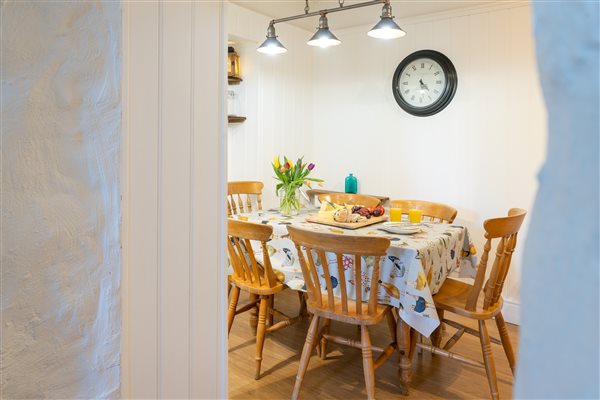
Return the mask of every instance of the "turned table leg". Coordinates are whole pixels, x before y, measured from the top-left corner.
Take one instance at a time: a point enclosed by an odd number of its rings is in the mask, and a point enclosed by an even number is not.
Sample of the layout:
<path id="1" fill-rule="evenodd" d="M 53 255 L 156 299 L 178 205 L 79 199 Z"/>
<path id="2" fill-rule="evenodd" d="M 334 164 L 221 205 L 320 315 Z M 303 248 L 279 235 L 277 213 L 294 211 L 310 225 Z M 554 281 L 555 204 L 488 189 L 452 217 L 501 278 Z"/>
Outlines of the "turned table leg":
<path id="1" fill-rule="evenodd" d="M 399 354 L 399 363 L 398 365 L 399 369 L 398 373 L 401 386 L 401 393 L 405 395 L 409 394 L 409 388 L 412 376 L 412 357 L 414 350 L 413 340 L 416 340 L 416 335 L 411 335 L 411 327 L 398 316 L 396 336 Z"/>

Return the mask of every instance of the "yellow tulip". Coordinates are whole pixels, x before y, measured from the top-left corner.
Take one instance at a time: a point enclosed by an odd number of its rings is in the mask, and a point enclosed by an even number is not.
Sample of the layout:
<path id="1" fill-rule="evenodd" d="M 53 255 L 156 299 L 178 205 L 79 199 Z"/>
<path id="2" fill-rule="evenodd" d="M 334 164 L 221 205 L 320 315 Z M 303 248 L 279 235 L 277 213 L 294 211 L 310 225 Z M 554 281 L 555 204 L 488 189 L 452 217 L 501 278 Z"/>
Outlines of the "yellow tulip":
<path id="1" fill-rule="evenodd" d="M 274 156 L 273 163 L 275 168 L 278 169 L 280 166 L 279 160 L 278 156 Z"/>

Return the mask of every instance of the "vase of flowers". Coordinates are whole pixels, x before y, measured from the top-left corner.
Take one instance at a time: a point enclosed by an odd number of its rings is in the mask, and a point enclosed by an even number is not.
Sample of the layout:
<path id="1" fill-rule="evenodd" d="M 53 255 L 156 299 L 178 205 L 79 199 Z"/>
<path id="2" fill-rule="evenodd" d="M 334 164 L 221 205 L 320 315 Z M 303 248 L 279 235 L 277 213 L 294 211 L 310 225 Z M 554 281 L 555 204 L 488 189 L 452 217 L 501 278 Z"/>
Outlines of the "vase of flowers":
<path id="1" fill-rule="evenodd" d="M 300 157 L 295 164 L 284 156 L 284 163 L 280 164 L 279 156 L 275 156 L 272 165 L 274 171 L 276 175 L 275 179 L 280 182 L 276 186 L 276 193 L 279 197 L 280 203 L 280 212 L 284 215 L 290 216 L 299 214 L 300 204 L 299 196 L 302 185 L 310 187 L 312 182 L 324 182 L 320 179 L 309 177 L 315 166 L 313 163 L 303 163 L 303 157 Z"/>

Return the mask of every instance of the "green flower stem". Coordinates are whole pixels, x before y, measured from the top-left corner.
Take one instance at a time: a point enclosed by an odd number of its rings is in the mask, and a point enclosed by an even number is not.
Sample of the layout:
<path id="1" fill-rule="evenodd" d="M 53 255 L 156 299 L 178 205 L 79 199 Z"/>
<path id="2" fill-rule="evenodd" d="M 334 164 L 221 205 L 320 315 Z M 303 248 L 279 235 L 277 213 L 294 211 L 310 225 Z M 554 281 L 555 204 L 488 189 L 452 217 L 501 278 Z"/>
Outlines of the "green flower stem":
<path id="1" fill-rule="evenodd" d="M 297 193 L 299 186 L 291 185 L 283 185 L 280 190 L 284 192 L 280 199 L 280 212 L 285 215 L 293 215 L 298 214 L 300 208 L 300 204 L 299 199 Z"/>

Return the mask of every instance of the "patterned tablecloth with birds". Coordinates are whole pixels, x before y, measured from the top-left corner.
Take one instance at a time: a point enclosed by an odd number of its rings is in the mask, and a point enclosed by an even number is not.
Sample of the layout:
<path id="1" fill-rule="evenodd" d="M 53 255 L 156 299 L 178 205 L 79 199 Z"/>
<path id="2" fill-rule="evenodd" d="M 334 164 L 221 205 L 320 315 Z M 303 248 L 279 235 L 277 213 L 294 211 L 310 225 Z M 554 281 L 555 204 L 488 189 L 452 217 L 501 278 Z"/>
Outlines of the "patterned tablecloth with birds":
<path id="1" fill-rule="evenodd" d="M 271 210 L 240 214 L 236 218 L 250 222 L 268 224 L 273 227 L 273 235 L 267 246 L 273 268 L 283 273 L 285 277 L 284 281 L 292 290 L 306 290 L 295 247 L 287 232 L 287 226 L 292 224 L 303 229 L 345 235 L 369 236 L 373 235 L 386 237 L 391 240 L 391 244 L 380 266 L 380 280 L 378 302 L 398 308 L 401 318 L 420 333 L 428 337 L 440 323 L 432 298 L 449 275 L 463 265 L 468 270 L 472 270 L 475 262 L 474 247 L 470 244 L 467 229 L 457 225 L 424 223 L 421 233 L 410 235 L 397 235 L 380 230 L 378 224 L 354 230 L 341 229 L 325 225 L 306 222 L 306 217 L 317 212 L 316 210 L 304 210 L 297 216 L 283 216 L 276 210 Z M 354 270 L 354 256 L 344 255 L 343 260 L 348 296 L 355 299 Z M 370 295 L 369 272 L 363 271 L 363 290 L 362 297 L 366 302 Z M 337 271 L 337 262 L 334 254 L 328 254 L 328 262 L 332 271 Z M 253 249 L 258 260 L 262 258 L 262 251 L 259 244 L 253 244 Z M 374 257 L 365 257 L 362 264 L 373 269 Z M 338 277 L 333 274 L 331 279 L 334 290 L 338 283 Z M 336 295 L 342 295 L 338 287 Z M 320 284 L 325 287 L 324 277 Z"/>

